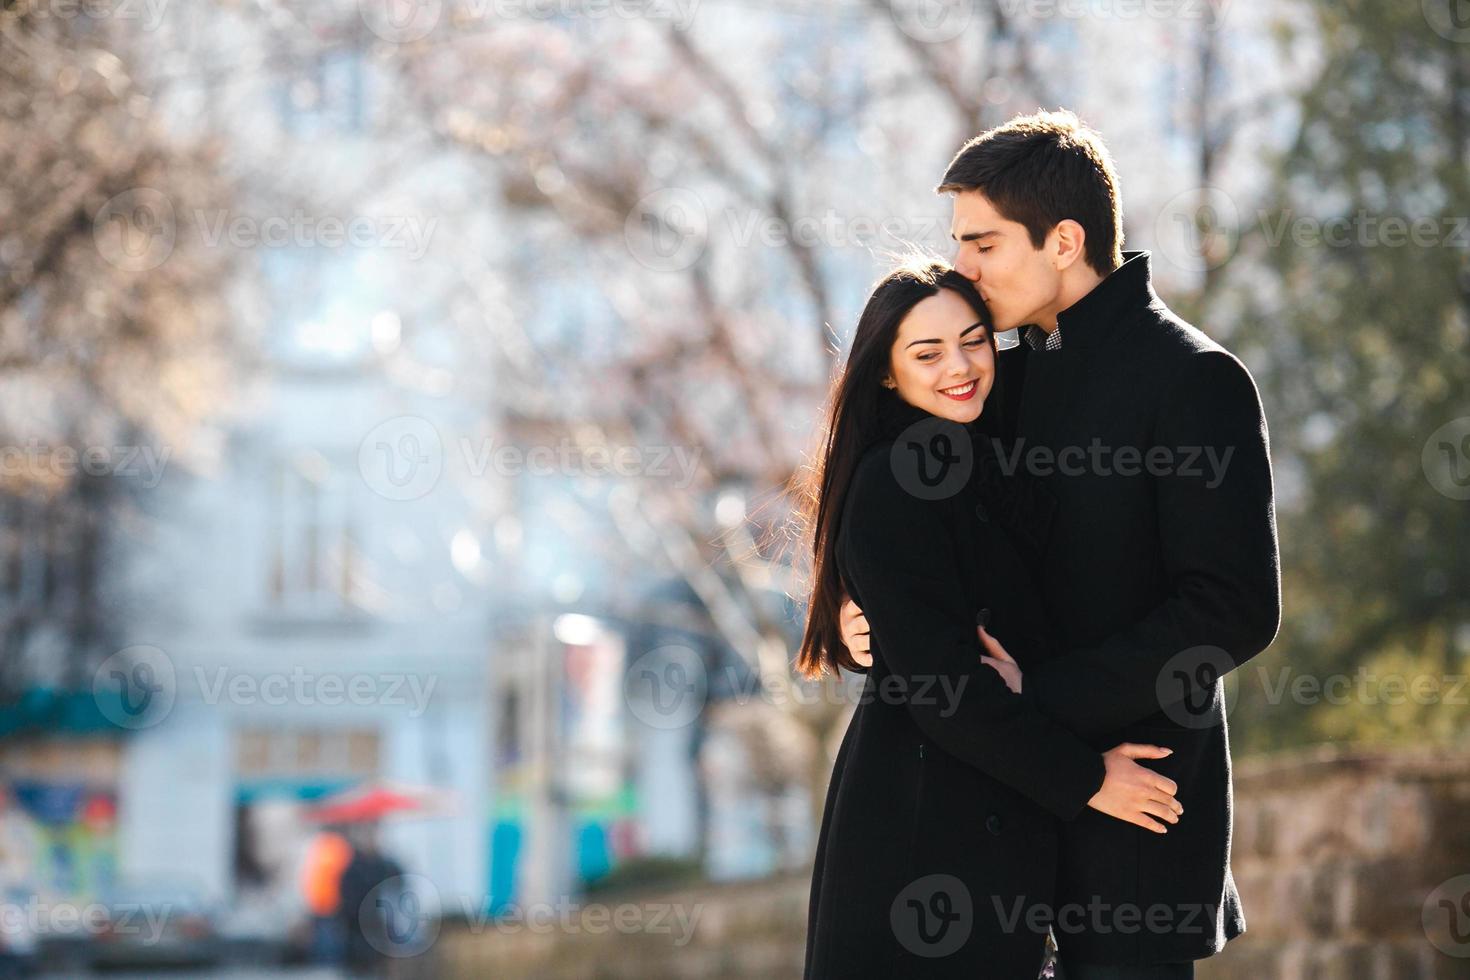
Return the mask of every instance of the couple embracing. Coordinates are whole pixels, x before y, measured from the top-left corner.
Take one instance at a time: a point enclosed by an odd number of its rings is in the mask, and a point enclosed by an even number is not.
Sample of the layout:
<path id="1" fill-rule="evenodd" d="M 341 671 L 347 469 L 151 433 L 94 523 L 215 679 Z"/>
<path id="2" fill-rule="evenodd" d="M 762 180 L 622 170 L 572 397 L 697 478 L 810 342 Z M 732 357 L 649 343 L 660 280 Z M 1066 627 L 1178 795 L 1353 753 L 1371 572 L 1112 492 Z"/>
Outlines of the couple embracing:
<path id="1" fill-rule="evenodd" d="M 819 836 L 810 895 L 806 978 L 1166 979 L 1185 977 L 1246 927 L 1230 868 L 1231 764 L 1220 676 L 1267 648 L 1280 626 L 1280 582 L 1267 432 L 1257 388 L 1239 359 L 1169 310 L 1152 289 L 1148 252 L 1123 252 L 1118 180 L 1103 141 L 1066 111 L 1017 118 L 968 142 L 953 159 L 937 190 L 951 196 L 955 262 L 914 261 L 880 279 L 860 316 L 846 365 L 832 387 L 822 445 L 805 491 L 805 514 L 813 561 L 809 613 L 797 667 L 810 677 L 845 669 L 866 674 L 861 696 L 836 758 Z M 996 334 L 1016 330 L 1021 342 L 1001 350 Z"/>

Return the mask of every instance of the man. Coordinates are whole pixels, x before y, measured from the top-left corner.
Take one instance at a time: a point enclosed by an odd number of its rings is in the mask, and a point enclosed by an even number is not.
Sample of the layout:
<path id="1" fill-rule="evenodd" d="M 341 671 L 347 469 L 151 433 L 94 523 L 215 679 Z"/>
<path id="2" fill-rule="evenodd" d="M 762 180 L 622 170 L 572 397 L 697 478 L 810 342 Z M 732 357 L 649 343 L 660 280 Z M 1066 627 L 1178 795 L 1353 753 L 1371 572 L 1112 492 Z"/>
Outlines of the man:
<path id="1" fill-rule="evenodd" d="M 1215 954 L 1246 925 L 1229 867 L 1231 791 L 1228 741 L 1219 676 L 1266 649 L 1280 626 L 1280 584 L 1267 430 L 1254 380 L 1234 355 L 1171 312 L 1152 290 L 1148 252 L 1122 252 L 1121 212 L 1113 164 L 1100 138 L 1068 111 L 1019 117 L 968 142 L 953 159 L 937 191 L 952 195 L 957 270 L 976 283 L 1000 330 L 1019 329 L 1024 342 L 1002 354 L 992 406 L 1012 447 L 1010 463 L 1057 498 L 1057 517 L 1038 575 L 1051 627 L 1052 654 L 1023 676 L 1004 648 L 981 630 L 987 661 L 1016 692 L 1099 747 L 1134 740 L 1174 749 L 1154 767 L 1177 782 L 1182 819 L 1163 836 L 1088 811 L 1064 826 L 1054 931 L 1067 980 L 1166 980 L 1193 976 L 1193 961 Z M 850 600 L 844 607 L 843 640 L 854 654 L 868 649 L 866 622 Z"/>

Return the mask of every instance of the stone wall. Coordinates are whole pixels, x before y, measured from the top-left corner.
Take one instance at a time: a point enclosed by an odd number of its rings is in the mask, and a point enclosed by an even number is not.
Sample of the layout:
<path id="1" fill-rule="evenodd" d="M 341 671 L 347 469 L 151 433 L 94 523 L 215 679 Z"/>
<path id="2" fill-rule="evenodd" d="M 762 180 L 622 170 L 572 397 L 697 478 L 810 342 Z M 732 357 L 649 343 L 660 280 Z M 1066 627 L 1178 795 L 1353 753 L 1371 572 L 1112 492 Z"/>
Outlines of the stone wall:
<path id="1" fill-rule="evenodd" d="M 1425 752 L 1404 753 L 1323 751 L 1239 765 L 1235 774 L 1236 808 L 1232 866 L 1245 908 L 1248 932 L 1199 970 L 1202 980 L 1237 978 L 1369 978 L 1470 977 L 1470 934 L 1457 943 L 1449 930 L 1449 912 L 1437 903 L 1447 897 L 1464 921 L 1455 928 L 1470 931 L 1470 900 L 1458 909 L 1470 889 L 1470 878 L 1449 893 L 1435 890 L 1460 875 L 1470 875 L 1470 754 L 1444 757 Z M 1447 955 L 1430 942 L 1431 937 L 1453 955 Z"/>
<path id="2" fill-rule="evenodd" d="M 1199 968 L 1200 980 L 1386 980 L 1470 977 L 1470 753 L 1445 757 L 1426 752 L 1346 751 L 1331 750 L 1248 762 L 1237 767 L 1234 870 L 1246 910 L 1248 933 Z M 660 978 L 799 978 L 802 966 L 808 875 L 804 873 L 764 881 L 655 894 L 620 893 L 556 915 L 574 927 L 471 930 L 446 924 L 435 947 L 439 975 L 447 978 L 649 980 Z"/>

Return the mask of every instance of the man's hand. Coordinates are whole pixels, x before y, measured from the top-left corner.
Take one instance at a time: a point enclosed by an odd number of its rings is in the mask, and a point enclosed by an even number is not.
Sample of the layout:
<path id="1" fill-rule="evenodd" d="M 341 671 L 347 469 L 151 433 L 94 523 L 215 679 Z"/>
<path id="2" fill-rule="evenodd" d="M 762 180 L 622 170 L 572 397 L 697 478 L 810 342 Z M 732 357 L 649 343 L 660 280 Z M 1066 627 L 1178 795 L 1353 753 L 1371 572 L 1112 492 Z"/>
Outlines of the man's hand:
<path id="1" fill-rule="evenodd" d="M 861 610 L 851 598 L 846 598 L 840 610 L 839 621 L 842 640 L 853 660 L 861 666 L 867 668 L 872 666 L 872 658 L 870 650 L 870 636 L 868 623 Z"/>
<path id="2" fill-rule="evenodd" d="M 1172 754 L 1172 749 L 1150 745 L 1123 743 L 1103 754 L 1106 773 L 1103 785 L 1089 801 L 1088 806 L 1110 816 L 1161 834 L 1168 830 L 1159 820 L 1175 825 L 1183 811 L 1174 794 L 1178 792 L 1176 782 L 1132 761 L 1138 759 L 1159 759 Z"/>
<path id="3" fill-rule="evenodd" d="M 985 630 L 984 626 L 977 626 L 977 632 L 981 642 L 988 655 L 981 655 L 982 662 L 998 672 L 1012 692 L 1018 694 L 1022 692 L 1023 676 L 1020 667 L 999 642 Z"/>

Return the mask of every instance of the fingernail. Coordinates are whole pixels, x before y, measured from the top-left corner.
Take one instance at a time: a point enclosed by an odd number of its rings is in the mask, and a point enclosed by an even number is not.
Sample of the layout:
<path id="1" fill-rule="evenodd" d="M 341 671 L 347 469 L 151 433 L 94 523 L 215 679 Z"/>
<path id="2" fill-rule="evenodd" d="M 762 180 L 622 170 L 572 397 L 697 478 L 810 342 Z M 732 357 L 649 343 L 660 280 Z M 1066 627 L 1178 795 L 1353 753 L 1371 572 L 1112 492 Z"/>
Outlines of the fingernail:
<path id="1" fill-rule="evenodd" d="M 1164 751 L 1166 755 L 1172 754 L 1174 750 L 1171 748 L 1164 747 Z"/>
<path id="2" fill-rule="evenodd" d="M 976 616 L 976 625 L 983 628 L 988 626 L 991 612 L 988 607 L 980 609 Z"/>

